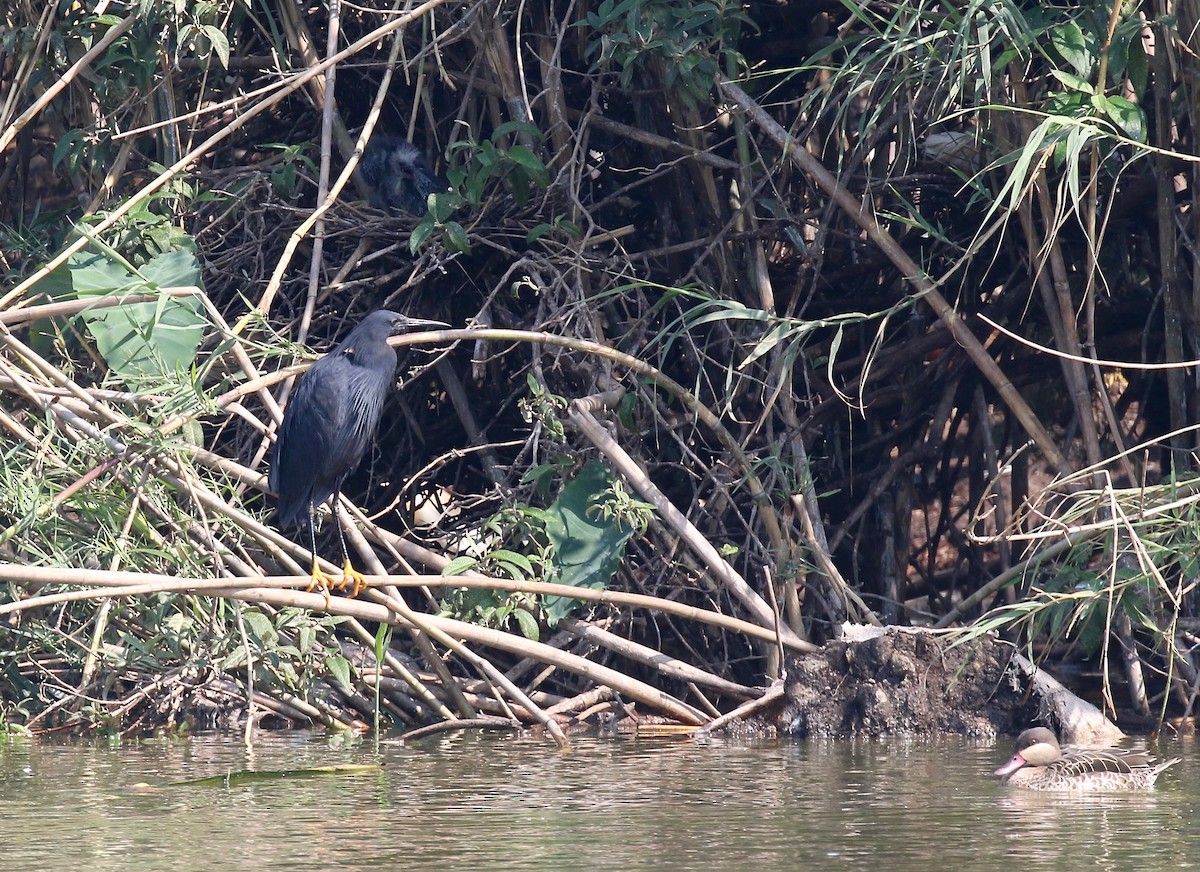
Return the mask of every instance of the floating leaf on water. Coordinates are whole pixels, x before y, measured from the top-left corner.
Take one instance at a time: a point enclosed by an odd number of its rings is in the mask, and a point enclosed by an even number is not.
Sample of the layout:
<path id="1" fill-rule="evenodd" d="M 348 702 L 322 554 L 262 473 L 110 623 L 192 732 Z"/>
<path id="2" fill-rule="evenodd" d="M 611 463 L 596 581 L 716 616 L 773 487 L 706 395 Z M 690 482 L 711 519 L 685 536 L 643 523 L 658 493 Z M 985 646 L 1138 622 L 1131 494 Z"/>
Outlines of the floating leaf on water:
<path id="1" fill-rule="evenodd" d="M 289 770 L 272 770 L 266 771 L 242 770 L 221 775 L 189 780 L 180 782 L 173 782 L 171 786 L 201 786 L 230 787 L 250 783 L 286 779 L 300 779 L 322 777 L 333 775 L 360 775 L 380 771 L 383 767 L 378 764 L 338 764 L 327 766 Z"/>

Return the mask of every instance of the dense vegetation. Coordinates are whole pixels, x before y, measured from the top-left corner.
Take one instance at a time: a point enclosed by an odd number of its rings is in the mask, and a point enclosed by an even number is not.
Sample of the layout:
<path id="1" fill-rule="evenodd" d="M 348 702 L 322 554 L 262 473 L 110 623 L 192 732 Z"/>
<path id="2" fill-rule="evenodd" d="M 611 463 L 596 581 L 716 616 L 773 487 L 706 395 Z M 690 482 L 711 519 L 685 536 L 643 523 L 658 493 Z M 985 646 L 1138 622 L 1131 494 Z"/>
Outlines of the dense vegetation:
<path id="1" fill-rule="evenodd" d="M 630 708 L 694 725 L 763 694 L 787 654 L 835 636 L 845 620 L 998 630 L 1039 658 L 1099 665 L 1110 703 L 1150 719 L 1193 714 L 1200 683 L 1197 433 L 1200 290 L 1195 160 L 1200 11 L 1192 4 L 877 3 L 626 0 L 585 3 L 178 3 L 37 4 L 16 0 L 0 19 L 0 723 L 128 730 L 254 708 L 295 722 L 559 720 Z M 359 565 L 389 576 L 356 601 L 305 591 L 308 551 L 271 528 L 265 469 L 289 379 L 367 313 L 381 306 L 456 326 L 402 349 L 404 385 L 372 452 L 345 489 L 358 521 L 347 531 Z M 420 217 L 379 212 L 352 168 L 372 132 L 410 139 L 448 183 Z M 337 536 L 325 523 L 317 550 L 334 556 Z"/>

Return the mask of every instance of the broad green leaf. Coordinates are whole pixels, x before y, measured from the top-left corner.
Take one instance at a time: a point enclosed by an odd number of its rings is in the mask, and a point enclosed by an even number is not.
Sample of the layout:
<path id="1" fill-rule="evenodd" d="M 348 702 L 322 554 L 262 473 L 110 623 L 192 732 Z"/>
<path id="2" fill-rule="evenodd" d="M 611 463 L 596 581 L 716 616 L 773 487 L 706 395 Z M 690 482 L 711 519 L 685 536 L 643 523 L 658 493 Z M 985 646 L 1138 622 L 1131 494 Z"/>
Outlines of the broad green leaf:
<path id="1" fill-rule="evenodd" d="M 128 383 L 146 379 L 162 380 L 192 367 L 207 324 L 200 299 L 195 296 L 162 296 L 156 301 L 85 310 L 80 316 L 95 340 L 99 352 L 112 371 Z M 84 298 L 131 294 L 152 294 L 161 287 L 201 287 L 200 269 L 193 252 L 179 249 L 160 254 L 147 263 L 137 276 L 104 254 L 84 251 L 74 255 L 48 278 L 48 290 L 57 296 Z"/>
<path id="2" fill-rule="evenodd" d="M 1052 70 L 1051 74 L 1066 86 L 1072 90 L 1091 95 L 1095 93 L 1095 88 L 1092 83 L 1088 80 L 1063 70 Z"/>
<path id="3" fill-rule="evenodd" d="M 523 608 L 516 608 L 512 613 L 517 622 L 523 636 L 533 641 L 539 641 L 540 637 L 540 627 L 537 620 L 530 612 Z"/>
<path id="4" fill-rule="evenodd" d="M 228 69 L 230 56 L 230 45 L 227 37 L 219 28 L 214 25 L 204 25 L 203 29 L 211 44 L 213 50 L 218 56 L 221 62 L 223 68 Z"/>
<path id="5" fill-rule="evenodd" d="M 1096 60 L 1089 46 L 1089 40 L 1075 21 L 1069 21 L 1050 30 L 1050 41 L 1055 49 L 1074 69 L 1079 76 L 1086 77 L 1090 75 Z"/>
<path id="6" fill-rule="evenodd" d="M 344 687 L 349 688 L 353 686 L 351 676 L 350 663 L 346 658 L 339 654 L 335 654 L 325 658 L 324 665 L 334 679 Z"/>
<path id="7" fill-rule="evenodd" d="M 1124 132 L 1129 138 L 1139 142 L 1146 142 L 1146 123 L 1143 111 L 1140 107 L 1127 99 L 1119 96 L 1104 97 L 1103 111 L 1106 118 Z"/>
<path id="8" fill-rule="evenodd" d="M 446 576 L 453 576 L 460 575 L 467 570 L 471 569 L 478 565 L 478 560 L 468 556 L 460 556 L 447 564 L 441 571 L 441 575 Z"/>
<path id="9" fill-rule="evenodd" d="M 544 186 L 549 183 L 549 174 L 543 162 L 531 149 L 522 145 L 514 145 L 507 151 L 507 155 L 510 160 L 527 170 L 535 181 Z"/>
<path id="10" fill-rule="evenodd" d="M 497 549 L 489 555 L 493 559 L 501 562 L 510 564 L 517 568 L 520 574 L 527 578 L 533 577 L 534 573 L 533 566 L 526 556 L 508 549 Z"/>
<path id="11" fill-rule="evenodd" d="M 411 253 L 416 254 L 433 232 L 435 228 L 434 221 L 432 215 L 427 215 L 412 231 L 409 238 L 409 248 Z"/>
<path id="12" fill-rule="evenodd" d="M 452 221 L 445 224 L 445 240 L 447 247 L 453 251 L 459 252 L 465 254 L 470 254 L 471 249 L 466 232 L 460 223 Z"/>
<path id="13" fill-rule="evenodd" d="M 502 138 L 510 133 L 517 132 L 524 133 L 532 137 L 539 139 L 543 139 L 543 134 L 537 126 L 527 122 L 513 121 L 508 121 L 502 123 L 495 129 L 490 137 L 491 142 L 496 143 Z"/>
<path id="14" fill-rule="evenodd" d="M 276 631 L 269 618 L 261 612 L 252 610 L 245 610 L 243 617 L 244 621 L 250 633 L 260 641 L 268 644 L 272 643 L 277 637 Z"/>
<path id="15" fill-rule="evenodd" d="M 605 589 L 620 565 L 626 543 L 634 531 L 612 518 L 606 518 L 594 510 L 596 498 L 608 492 L 612 482 L 612 475 L 602 463 L 592 462 L 583 468 L 572 482 L 566 485 L 549 509 L 552 518 L 546 529 L 552 548 L 551 561 L 560 583 L 572 586 Z M 548 595 L 543 602 L 549 624 L 553 626 L 580 606 L 579 600 Z"/>

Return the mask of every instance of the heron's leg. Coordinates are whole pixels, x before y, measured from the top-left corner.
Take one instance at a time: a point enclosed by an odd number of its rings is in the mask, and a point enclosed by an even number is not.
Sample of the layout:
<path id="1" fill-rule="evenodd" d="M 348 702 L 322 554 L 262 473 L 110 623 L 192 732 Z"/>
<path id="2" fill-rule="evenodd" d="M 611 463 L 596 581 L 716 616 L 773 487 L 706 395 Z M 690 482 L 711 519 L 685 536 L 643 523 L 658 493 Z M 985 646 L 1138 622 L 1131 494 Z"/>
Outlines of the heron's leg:
<path id="1" fill-rule="evenodd" d="M 309 522 L 311 553 L 312 557 L 311 582 L 307 589 L 310 592 L 319 588 L 324 593 L 326 601 L 325 606 L 328 611 L 331 604 L 330 587 L 336 581 L 320 568 L 317 554 L 315 530 L 315 507 L 310 501 L 309 506 Z"/>
<path id="2" fill-rule="evenodd" d="M 341 545 L 344 560 L 343 569 L 343 575 L 338 588 L 343 591 L 350 586 L 349 597 L 356 598 L 367 586 L 364 576 L 353 567 L 349 555 L 340 516 L 340 495 L 336 490 L 330 502 Z"/>

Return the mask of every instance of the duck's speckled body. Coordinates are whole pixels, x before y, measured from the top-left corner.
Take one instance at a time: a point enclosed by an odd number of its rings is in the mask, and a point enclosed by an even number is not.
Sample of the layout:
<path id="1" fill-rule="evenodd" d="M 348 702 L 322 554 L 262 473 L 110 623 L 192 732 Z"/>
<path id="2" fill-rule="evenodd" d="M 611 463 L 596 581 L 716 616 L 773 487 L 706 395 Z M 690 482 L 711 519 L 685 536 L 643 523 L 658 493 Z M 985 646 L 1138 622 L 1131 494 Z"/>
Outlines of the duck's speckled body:
<path id="1" fill-rule="evenodd" d="M 1178 758 L 1156 764 L 1156 758 L 1147 752 L 1121 749 L 1062 749 L 1052 731 L 1041 727 L 1024 730 L 1017 739 L 1016 752 L 1010 761 L 995 771 L 1004 785 L 1035 790 L 1058 791 L 1142 791 L 1151 789 L 1160 773 L 1177 762 Z"/>

